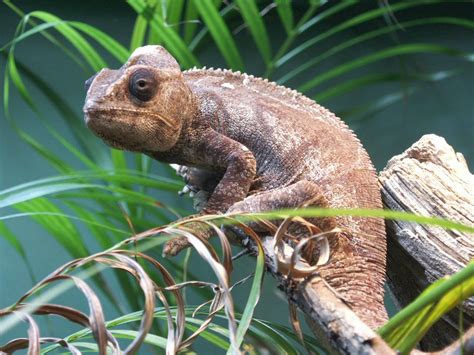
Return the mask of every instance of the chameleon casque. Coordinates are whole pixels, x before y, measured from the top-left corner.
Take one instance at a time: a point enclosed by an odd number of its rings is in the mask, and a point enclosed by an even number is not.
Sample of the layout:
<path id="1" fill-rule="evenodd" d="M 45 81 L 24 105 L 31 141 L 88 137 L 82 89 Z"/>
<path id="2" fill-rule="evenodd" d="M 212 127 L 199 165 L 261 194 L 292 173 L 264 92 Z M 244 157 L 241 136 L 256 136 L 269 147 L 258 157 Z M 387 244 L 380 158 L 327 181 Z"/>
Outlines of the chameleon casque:
<path id="1" fill-rule="evenodd" d="M 338 208 L 382 208 L 376 172 L 366 152 L 353 132 L 335 115 L 298 92 L 257 77 L 228 70 L 214 69 L 193 69 L 182 72 L 176 60 L 161 46 L 145 46 L 135 50 L 127 62 L 117 70 L 103 69 L 86 82 L 87 96 L 84 108 L 86 125 L 112 147 L 146 154 L 159 161 L 188 167 L 188 184 L 210 192 L 210 196 L 201 213 L 222 213 L 236 211 L 256 212 L 285 208 L 294 208 L 307 205 Z M 337 226 L 344 230 L 332 239 L 330 261 L 319 269 L 319 273 L 362 320 L 372 327 L 380 326 L 386 319 L 383 301 L 383 287 L 385 276 L 386 243 L 384 222 L 378 218 L 336 217 L 312 220 L 322 231 Z M 165 254 L 174 255 L 187 245 L 185 239 L 171 240 L 165 247 Z"/>

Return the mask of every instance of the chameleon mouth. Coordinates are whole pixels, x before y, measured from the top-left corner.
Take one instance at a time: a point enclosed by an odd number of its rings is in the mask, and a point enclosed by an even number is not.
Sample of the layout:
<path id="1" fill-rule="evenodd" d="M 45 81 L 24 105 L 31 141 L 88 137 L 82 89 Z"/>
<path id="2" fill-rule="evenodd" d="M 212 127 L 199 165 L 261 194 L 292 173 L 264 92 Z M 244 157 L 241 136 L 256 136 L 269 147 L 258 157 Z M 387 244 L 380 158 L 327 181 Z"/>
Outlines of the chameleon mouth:
<path id="1" fill-rule="evenodd" d="M 84 106 L 83 111 L 85 115 L 85 121 L 88 126 L 94 120 L 104 120 L 110 123 L 119 119 L 117 118 L 124 115 L 122 114 L 126 114 L 132 117 L 141 117 L 145 116 L 149 117 L 153 117 L 159 120 L 159 122 L 165 125 L 170 129 L 173 129 L 174 125 L 171 120 L 156 112 L 145 110 L 139 109 L 135 109 L 111 106 L 107 106 L 95 107 L 91 104 L 88 103 Z"/>

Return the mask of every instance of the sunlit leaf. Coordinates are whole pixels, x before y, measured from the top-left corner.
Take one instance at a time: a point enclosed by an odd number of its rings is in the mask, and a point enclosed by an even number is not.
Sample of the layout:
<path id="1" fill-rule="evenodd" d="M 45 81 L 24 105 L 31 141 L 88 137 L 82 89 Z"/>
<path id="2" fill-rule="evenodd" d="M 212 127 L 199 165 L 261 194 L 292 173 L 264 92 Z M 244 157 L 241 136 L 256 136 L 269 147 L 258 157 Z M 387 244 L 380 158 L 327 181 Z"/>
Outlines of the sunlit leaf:
<path id="1" fill-rule="evenodd" d="M 292 31 L 293 27 L 293 16 L 291 2 L 290 0 L 276 0 L 275 2 L 277 5 L 277 11 L 280 18 L 284 26 L 286 31 L 288 34 Z"/>
<path id="2" fill-rule="evenodd" d="M 156 12 L 151 11 L 147 6 L 145 1 L 141 0 L 128 0 L 127 3 L 139 14 L 143 15 L 148 20 L 150 24 L 159 34 L 168 51 L 175 57 L 184 68 L 188 68 L 199 65 L 199 64 L 196 58 L 188 48 L 184 42 L 173 29 L 167 26 L 164 22 L 162 17 Z"/>
<path id="3" fill-rule="evenodd" d="M 242 15 L 251 33 L 258 48 L 261 53 L 265 63 L 269 63 L 271 59 L 271 47 L 269 38 L 267 33 L 266 28 L 258 9 L 256 2 L 253 0 L 236 0 L 236 4 L 238 5 Z"/>
<path id="4" fill-rule="evenodd" d="M 231 35 L 227 26 L 222 19 L 214 5 L 212 0 L 202 0 L 194 3 L 200 14 L 200 15 L 210 32 L 222 54 L 225 58 L 228 65 L 235 70 L 243 70 L 244 66 L 241 57 L 234 40 Z"/>
<path id="5" fill-rule="evenodd" d="M 431 285 L 416 299 L 392 318 L 383 326 L 378 331 L 381 336 L 387 341 L 390 346 L 397 350 L 402 354 L 408 354 L 436 321 L 442 316 L 468 298 L 474 296 L 474 261 L 471 261 L 468 265 L 454 275 L 448 276 L 435 282 Z"/>
<path id="6" fill-rule="evenodd" d="M 399 45 L 382 50 L 376 52 L 353 60 L 347 63 L 342 64 L 315 77 L 298 88 L 299 91 L 305 92 L 317 86 L 326 81 L 356 69 L 387 58 L 403 55 L 414 54 L 440 54 L 454 56 L 467 60 L 473 60 L 472 54 L 468 54 L 461 51 L 442 46 L 423 43 L 413 44 Z"/>

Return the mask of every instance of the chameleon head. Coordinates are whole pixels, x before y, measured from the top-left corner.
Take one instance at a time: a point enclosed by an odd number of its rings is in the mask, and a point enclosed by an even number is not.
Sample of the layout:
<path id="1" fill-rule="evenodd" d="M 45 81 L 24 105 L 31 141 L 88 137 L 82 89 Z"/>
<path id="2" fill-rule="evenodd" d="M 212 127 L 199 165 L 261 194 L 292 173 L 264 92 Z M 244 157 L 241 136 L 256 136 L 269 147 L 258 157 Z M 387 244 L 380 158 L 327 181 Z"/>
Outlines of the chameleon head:
<path id="1" fill-rule="evenodd" d="M 166 151 L 173 147 L 178 140 L 184 121 L 191 119 L 196 111 L 196 101 L 184 78 L 179 66 L 175 59 L 161 46 L 145 46 L 135 50 L 127 62 L 118 70 L 103 69 L 85 82 L 87 95 L 84 107 L 85 121 L 88 127 L 108 144 L 120 149 L 143 152 Z"/>

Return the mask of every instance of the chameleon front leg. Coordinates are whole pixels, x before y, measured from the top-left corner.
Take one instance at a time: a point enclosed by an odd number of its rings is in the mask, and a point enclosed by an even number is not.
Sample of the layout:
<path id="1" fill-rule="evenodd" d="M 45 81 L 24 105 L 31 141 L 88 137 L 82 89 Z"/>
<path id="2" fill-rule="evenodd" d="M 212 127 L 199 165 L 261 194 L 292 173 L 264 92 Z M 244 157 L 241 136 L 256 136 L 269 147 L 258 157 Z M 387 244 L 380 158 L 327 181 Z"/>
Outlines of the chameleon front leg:
<path id="1" fill-rule="evenodd" d="M 302 180 L 291 185 L 260 193 L 250 196 L 232 206 L 228 212 L 244 212 L 255 213 L 283 209 L 288 209 L 306 207 L 310 206 L 328 208 L 330 206 L 321 189 L 314 183 L 306 180 Z M 309 232 L 307 228 L 299 223 L 291 224 L 288 230 L 289 234 L 296 237 L 298 240 L 303 237 L 309 237 L 311 234 L 333 230 L 337 225 L 335 217 L 323 217 L 321 218 L 310 218 L 306 220 L 317 227 L 316 231 Z M 303 249 L 302 254 L 311 264 L 317 260 L 317 255 L 314 242 L 309 242 Z M 260 234 L 269 233 L 256 223 L 251 223 L 250 227 Z M 330 238 L 329 242 L 332 249 L 336 248 L 338 243 L 338 238 Z M 241 238 L 244 234 L 234 228 L 232 232 L 237 233 L 237 236 Z"/>
<path id="2" fill-rule="evenodd" d="M 221 170 L 225 171 L 222 178 L 214 189 L 207 203 L 200 213 L 203 214 L 213 214 L 224 213 L 233 205 L 246 197 L 256 173 L 256 161 L 251 151 L 242 144 L 212 130 L 209 130 L 201 136 L 200 144 L 198 144 L 195 153 L 200 159 L 203 165 L 211 167 L 217 170 Z M 181 237 L 170 240 L 166 243 L 163 252 L 164 255 L 174 256 L 183 249 L 190 246 L 186 238 Z M 199 235 L 204 238 L 209 238 L 211 234 L 210 230 L 202 231 L 202 225 L 196 225 Z"/>
<path id="3" fill-rule="evenodd" d="M 302 180 L 290 185 L 259 193 L 248 197 L 232 206 L 227 212 L 244 212 L 255 213 L 290 208 L 296 208 L 312 206 L 317 207 L 330 207 L 320 188 L 314 183 L 306 180 Z M 318 228 L 324 231 L 330 230 L 336 226 L 335 218 L 318 218 L 313 220 Z"/>

